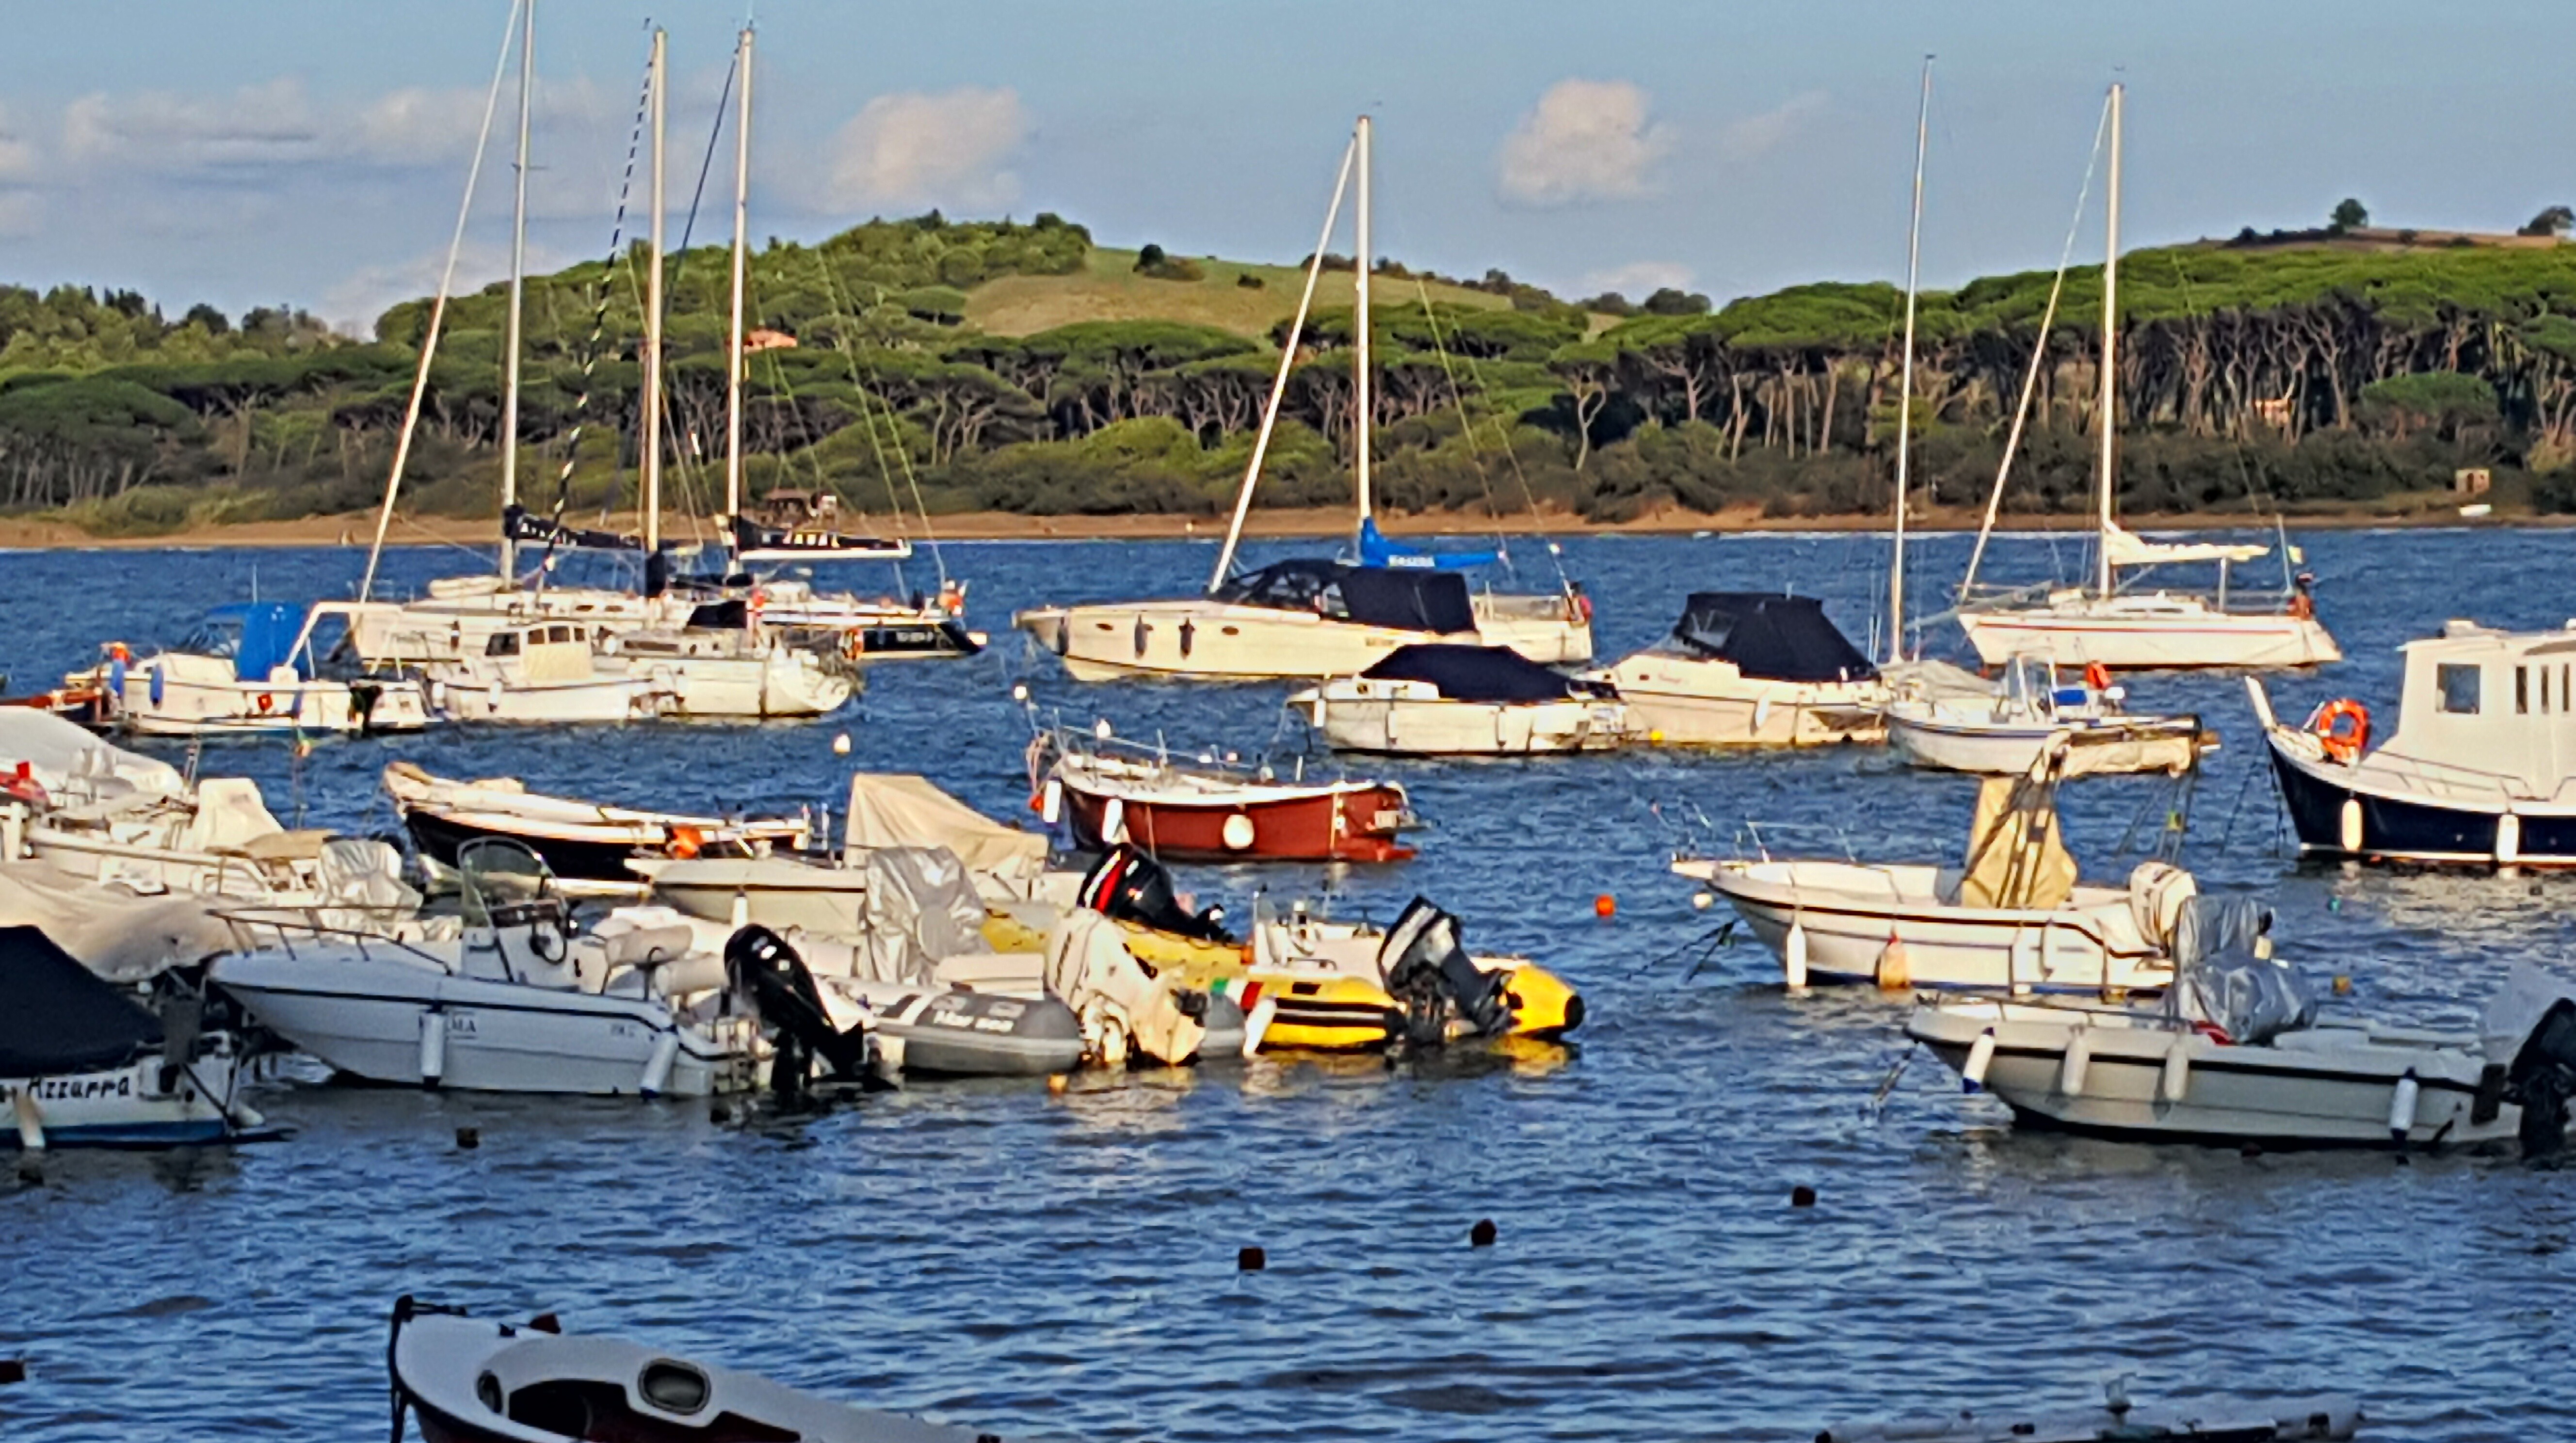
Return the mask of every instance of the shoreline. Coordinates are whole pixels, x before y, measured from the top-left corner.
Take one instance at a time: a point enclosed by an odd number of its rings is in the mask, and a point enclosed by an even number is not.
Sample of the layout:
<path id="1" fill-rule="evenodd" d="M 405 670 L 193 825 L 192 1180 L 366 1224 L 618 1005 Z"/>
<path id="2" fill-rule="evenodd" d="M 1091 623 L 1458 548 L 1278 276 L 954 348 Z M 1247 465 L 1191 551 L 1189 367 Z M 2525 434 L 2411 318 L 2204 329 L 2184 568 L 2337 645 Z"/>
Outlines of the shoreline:
<path id="1" fill-rule="evenodd" d="M 1561 511 L 1487 519 L 1456 512 L 1382 516 L 1379 522 L 1389 536 L 1582 536 L 1885 532 L 1889 518 L 1877 515 L 1776 517 L 1742 506 L 1711 514 L 1668 508 L 1625 522 L 1593 522 Z M 367 547 L 375 530 L 373 513 L 188 528 L 149 536 L 95 537 L 64 521 L 0 518 L 0 550 L 147 550 L 180 548 Z M 1036 516 L 994 511 L 935 516 L 926 529 L 917 522 L 886 530 L 916 542 L 1221 539 L 1223 519 L 1162 514 Z M 2469 518 L 2446 506 L 2390 515 L 2345 510 L 2282 518 L 2292 531 L 2395 529 L 2542 529 L 2576 525 L 2576 517 L 2522 513 Z M 491 548 L 497 542 L 496 522 L 463 518 L 398 516 L 386 542 L 389 547 Z M 1247 520 L 1247 538 L 1343 538 L 1352 524 L 1345 508 L 1255 510 Z M 2126 515 L 2122 523 L 2134 531 L 2273 532 L 2274 520 L 2233 513 Z M 2090 515 L 2007 516 L 1998 522 L 1997 534 L 2090 533 L 2095 523 Z M 1975 508 L 1943 508 L 1909 518 L 1910 530 L 1928 533 L 1975 532 L 1983 516 Z M 670 518 L 668 533 L 676 546 L 714 538 L 694 533 L 687 518 Z M 606 522 L 608 528 L 630 532 L 640 528 L 632 513 Z"/>

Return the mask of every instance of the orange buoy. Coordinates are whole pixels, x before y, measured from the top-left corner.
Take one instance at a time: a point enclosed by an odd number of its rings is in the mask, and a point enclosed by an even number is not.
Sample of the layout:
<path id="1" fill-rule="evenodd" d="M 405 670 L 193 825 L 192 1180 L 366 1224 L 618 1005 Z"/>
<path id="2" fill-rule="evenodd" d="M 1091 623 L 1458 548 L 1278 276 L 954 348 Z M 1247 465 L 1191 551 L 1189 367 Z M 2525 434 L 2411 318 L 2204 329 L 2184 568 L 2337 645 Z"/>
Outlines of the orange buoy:
<path id="1" fill-rule="evenodd" d="M 1616 900 L 1610 893 L 1598 894 L 1594 900 L 1594 910 L 1597 917 L 1607 919 L 1615 916 L 1617 908 Z"/>

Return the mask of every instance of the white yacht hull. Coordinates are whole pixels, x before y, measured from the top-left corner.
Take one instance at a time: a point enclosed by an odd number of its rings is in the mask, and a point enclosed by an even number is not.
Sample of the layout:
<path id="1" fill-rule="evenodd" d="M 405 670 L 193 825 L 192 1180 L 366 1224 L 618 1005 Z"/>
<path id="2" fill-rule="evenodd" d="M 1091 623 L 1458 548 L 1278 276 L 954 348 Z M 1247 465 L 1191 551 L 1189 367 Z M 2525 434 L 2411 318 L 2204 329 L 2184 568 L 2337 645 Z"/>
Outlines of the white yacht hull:
<path id="1" fill-rule="evenodd" d="M 2314 618 L 2282 613 L 2243 613 L 2218 610 L 2196 597 L 2155 594 L 2102 599 L 2081 597 L 2023 609 L 1962 610 L 1957 614 L 1973 648 L 1985 665 L 2000 666 L 2016 656 L 2036 656 L 2066 666 L 2102 665 L 2114 669 L 2305 668 L 2343 659 L 2339 646 Z"/>
<path id="2" fill-rule="evenodd" d="M 508 1093 L 701 1096 L 750 1088 L 760 1082 L 751 1023 L 738 1017 L 693 1024 L 661 1001 L 455 976 L 420 963 L 369 954 L 399 949 L 324 944 L 238 954 L 217 961 L 212 979 L 293 1046 L 343 1073 L 374 1083 Z"/>
<path id="3" fill-rule="evenodd" d="M 674 719 L 755 719 L 820 717 L 845 706 L 857 689 L 857 673 L 827 671 L 809 654 L 775 646 L 763 654 L 748 656 L 635 657 L 629 663 L 632 674 L 673 699 L 668 714 Z"/>
<path id="4" fill-rule="evenodd" d="M 2483 1059 L 2475 1038 L 2380 1032 L 2360 1027 L 2330 1026 L 2293 1031 L 2264 1046 L 2232 1046 L 2187 1028 L 2096 1024 L 2081 1013 L 2051 1018 L 2052 1009 L 1986 1002 L 1919 1008 L 1906 1031 L 1955 1069 L 1966 1068 L 1981 1035 L 1992 1032 L 1995 1042 L 1981 1084 L 2023 1119 L 2069 1129 L 2134 1139 L 2290 1146 L 2396 1146 L 2400 1132 L 2390 1125 L 2401 1079 L 2413 1075 L 2418 1087 L 2403 1141 L 2410 1148 L 2481 1145 L 2513 1140 L 2519 1125 L 2519 1108 L 2491 1097 L 2480 1105 Z"/>
<path id="5" fill-rule="evenodd" d="M 1633 739 L 1629 709 L 1618 701 L 1595 700 L 1500 704 L 1421 698 L 1332 695 L 1345 682 L 1292 699 L 1334 750 L 1396 755 L 1444 756 L 1527 755 L 1617 749 Z M 1359 686 L 1373 692 L 1385 690 L 1362 679 Z"/>
<path id="6" fill-rule="evenodd" d="M 1445 635 L 1328 619 L 1316 613 L 1192 600 L 1038 608 L 1015 614 L 1014 625 L 1057 654 L 1074 680 L 1092 682 L 1134 677 L 1226 681 L 1326 678 L 1359 674 L 1400 646 L 1435 641 L 1506 646 L 1542 664 L 1579 664 L 1591 657 L 1590 621 L 1569 619 L 1561 607 L 1553 617 L 1495 613 L 1477 598 L 1478 632 Z"/>
<path id="7" fill-rule="evenodd" d="M 2079 886 L 2067 905 L 2055 908 L 1978 908 L 1942 901 L 1948 877 L 1930 866 L 1884 866 L 1822 861 L 1745 861 L 1684 858 L 1673 863 L 1676 874 L 1701 880 L 1726 901 L 1782 963 L 1792 984 L 1858 984 L 1905 988 L 2111 993 L 2167 986 L 2172 976 L 2169 956 L 2139 934 L 2127 891 Z"/>
<path id="8" fill-rule="evenodd" d="M 1626 659 L 1603 674 L 1619 691 L 1642 738 L 1650 744 L 1680 746 L 1794 747 L 1877 742 L 1884 735 L 1878 709 L 1885 701 L 1885 688 L 1877 682 L 1798 683 L 1745 677 L 1731 663 L 1644 652 Z"/>
<path id="9" fill-rule="evenodd" d="M 129 670 L 115 699 L 115 720 L 136 734 L 172 736 L 274 735 L 293 733 L 399 732 L 424 730 L 432 721 L 427 695 L 419 682 L 396 677 L 358 683 L 373 699 L 364 701 L 350 683 L 327 679 L 304 679 L 285 669 L 270 681 L 250 682 L 235 678 L 230 661 L 219 657 L 166 656 L 147 658 Z"/>
<path id="10" fill-rule="evenodd" d="M 1936 709 L 1900 703 L 1891 708 L 1887 720 L 1887 742 L 1897 754 L 1918 767 L 1993 776 L 2027 775 L 2053 737 L 2065 730 L 2079 734 L 2084 773 L 2183 772 L 2196 763 L 2200 747 L 2197 723 L 2178 721 L 2164 725 L 2122 726 L 2115 722 L 1988 722 L 1941 716 Z"/>
<path id="11" fill-rule="evenodd" d="M 451 679 L 433 679 L 431 697 L 446 715 L 456 721 L 507 724 L 619 723 L 663 715 L 673 707 L 672 694 L 660 688 L 650 676 L 599 676 L 559 682 L 505 681 L 464 674 Z"/>
<path id="12" fill-rule="evenodd" d="M 452 662 L 481 657 L 494 634 L 532 622 L 555 620 L 582 622 L 614 631 L 645 628 L 657 620 L 653 603 L 628 593 L 589 588 L 499 589 L 445 597 L 434 596 L 407 603 L 367 603 L 347 606 L 352 644 L 368 664 Z"/>

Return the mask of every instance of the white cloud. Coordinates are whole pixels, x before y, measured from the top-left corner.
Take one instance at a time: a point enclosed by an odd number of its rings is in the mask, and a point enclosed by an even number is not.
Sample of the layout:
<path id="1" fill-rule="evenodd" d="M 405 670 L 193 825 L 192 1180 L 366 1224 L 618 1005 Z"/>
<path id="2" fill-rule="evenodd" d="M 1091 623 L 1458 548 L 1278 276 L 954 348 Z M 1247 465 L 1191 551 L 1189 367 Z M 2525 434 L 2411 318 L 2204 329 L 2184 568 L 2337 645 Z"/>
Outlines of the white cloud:
<path id="1" fill-rule="evenodd" d="M 1588 273 L 1580 283 L 1579 289 L 1586 296 L 1615 291 L 1633 300 L 1640 300 L 1660 289 L 1687 290 L 1696 275 L 1691 267 L 1677 262 L 1648 260 L 1635 262 L 1609 269 Z"/>
<path id="2" fill-rule="evenodd" d="M 329 285 L 311 309 L 336 331 L 372 340 L 376 319 L 387 309 L 400 302 L 434 296 L 448 255 L 443 246 L 394 262 L 361 266 Z M 506 242 L 469 239 L 458 257 L 452 296 L 468 296 L 509 276 L 509 253 Z M 531 274 L 547 274 L 579 261 L 598 257 L 563 253 L 532 240 L 526 260 Z"/>
<path id="3" fill-rule="evenodd" d="M 1499 191 L 1506 200 L 1532 206 L 1551 206 L 1596 199 L 1629 199 L 1652 193 L 1655 185 L 1654 169 L 1675 143 L 1671 125 L 1649 119 L 1649 94 L 1632 82 L 1568 79 L 1551 86 L 1505 140 L 1499 156 Z"/>
<path id="4" fill-rule="evenodd" d="M 325 129 L 317 119 L 300 79 L 284 77 L 219 96 L 190 96 L 164 92 L 143 92 L 120 96 L 99 92 L 76 99 L 64 110 L 63 154 L 82 165 L 119 165 L 164 172 L 290 164 L 317 158 L 325 152 Z"/>
<path id="5" fill-rule="evenodd" d="M 1718 136 L 1719 149 L 1734 159 L 1749 159 L 1775 148 L 1827 107 L 1829 96 L 1825 91 L 1808 91 L 1795 96 L 1773 110 L 1734 121 L 1722 128 Z"/>
<path id="6" fill-rule="evenodd" d="M 486 101 L 485 94 L 461 89 L 432 90 L 414 87 L 389 92 L 365 107 L 356 118 L 349 145 L 352 151 L 371 159 L 397 164 L 423 164 L 469 157 L 482 124 Z"/>
<path id="7" fill-rule="evenodd" d="M 941 93 L 902 93 L 877 96 L 839 130 L 830 145 L 822 197 L 827 208 L 846 211 L 882 205 L 950 204 L 971 207 L 997 207 L 1017 198 L 1018 178 L 1007 165 L 1030 132 L 1029 117 L 1014 90 L 965 87 Z"/>
<path id="8" fill-rule="evenodd" d="M 25 189 L 0 189 L 0 239 L 19 239 L 37 234 L 40 228 L 42 201 L 38 192 Z"/>
<path id="9" fill-rule="evenodd" d="M 42 157 L 35 144 L 18 129 L 5 106 L 0 106 L 0 184 L 24 183 L 36 179 L 41 167 Z"/>

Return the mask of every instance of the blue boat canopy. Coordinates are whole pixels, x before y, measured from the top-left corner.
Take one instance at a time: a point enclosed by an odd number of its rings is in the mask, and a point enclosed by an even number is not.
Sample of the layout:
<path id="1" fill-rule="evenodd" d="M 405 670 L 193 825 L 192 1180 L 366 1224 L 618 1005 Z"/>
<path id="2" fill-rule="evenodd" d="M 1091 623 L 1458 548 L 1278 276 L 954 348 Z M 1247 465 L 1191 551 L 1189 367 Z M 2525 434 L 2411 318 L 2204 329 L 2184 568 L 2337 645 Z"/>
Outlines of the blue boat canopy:
<path id="1" fill-rule="evenodd" d="M 1359 560 L 1366 566 L 1413 570 L 1462 570 L 1494 564 L 1501 560 L 1501 552 L 1496 550 L 1438 552 L 1400 545 L 1385 537 L 1371 517 L 1362 520 L 1359 533 Z"/>
<path id="2" fill-rule="evenodd" d="M 306 620 L 304 607 L 282 602 L 232 603 L 211 608 L 181 650 L 232 659 L 238 681 L 265 682 L 276 667 L 293 662 L 300 678 L 311 679 L 311 657 L 294 654 Z"/>

